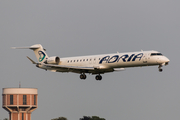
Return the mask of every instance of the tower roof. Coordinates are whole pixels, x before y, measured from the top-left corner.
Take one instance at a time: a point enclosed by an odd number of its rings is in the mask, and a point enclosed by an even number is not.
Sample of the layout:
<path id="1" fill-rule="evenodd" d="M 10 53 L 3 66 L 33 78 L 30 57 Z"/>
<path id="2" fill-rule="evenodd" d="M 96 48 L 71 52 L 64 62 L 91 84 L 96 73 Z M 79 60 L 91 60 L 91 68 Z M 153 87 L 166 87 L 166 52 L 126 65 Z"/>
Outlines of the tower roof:
<path id="1" fill-rule="evenodd" d="M 3 94 L 38 94 L 37 89 L 38 88 L 3 88 Z"/>

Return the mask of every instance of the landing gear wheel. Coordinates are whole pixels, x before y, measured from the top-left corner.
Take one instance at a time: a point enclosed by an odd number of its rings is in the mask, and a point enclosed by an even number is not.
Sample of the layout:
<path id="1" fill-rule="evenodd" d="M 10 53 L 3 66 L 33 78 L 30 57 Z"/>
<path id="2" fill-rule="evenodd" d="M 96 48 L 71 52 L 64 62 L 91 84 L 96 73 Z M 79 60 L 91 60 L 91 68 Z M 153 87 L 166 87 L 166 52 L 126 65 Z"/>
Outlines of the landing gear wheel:
<path id="1" fill-rule="evenodd" d="M 81 73 L 80 78 L 81 79 L 85 78 L 84 77 Z"/>
<path id="2" fill-rule="evenodd" d="M 159 69 L 159 72 L 162 72 L 163 70 L 164 69 Z"/>
<path id="3" fill-rule="evenodd" d="M 95 79 L 100 81 L 101 79 L 102 81 L 102 76 L 101 75 L 97 75 L 95 78 Z"/>
<path id="4" fill-rule="evenodd" d="M 80 77 L 80 79 L 86 79 L 86 75 L 85 74 L 81 74 Z"/>
<path id="5" fill-rule="evenodd" d="M 97 80 L 99 80 L 99 76 L 98 75 L 94 78 Z"/>

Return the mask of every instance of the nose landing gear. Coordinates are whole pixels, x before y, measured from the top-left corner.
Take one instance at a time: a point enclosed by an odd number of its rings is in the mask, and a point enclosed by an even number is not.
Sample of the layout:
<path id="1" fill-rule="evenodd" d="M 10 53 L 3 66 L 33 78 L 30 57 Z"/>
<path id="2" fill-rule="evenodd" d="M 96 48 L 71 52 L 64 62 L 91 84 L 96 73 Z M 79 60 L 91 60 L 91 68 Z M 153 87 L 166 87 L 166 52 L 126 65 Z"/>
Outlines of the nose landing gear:
<path id="1" fill-rule="evenodd" d="M 162 72 L 164 70 L 160 67 L 162 67 L 162 65 L 159 65 L 158 70 L 159 68 L 159 72 Z"/>
<path id="2" fill-rule="evenodd" d="M 164 69 L 159 69 L 159 72 L 162 72 L 163 70 Z"/>

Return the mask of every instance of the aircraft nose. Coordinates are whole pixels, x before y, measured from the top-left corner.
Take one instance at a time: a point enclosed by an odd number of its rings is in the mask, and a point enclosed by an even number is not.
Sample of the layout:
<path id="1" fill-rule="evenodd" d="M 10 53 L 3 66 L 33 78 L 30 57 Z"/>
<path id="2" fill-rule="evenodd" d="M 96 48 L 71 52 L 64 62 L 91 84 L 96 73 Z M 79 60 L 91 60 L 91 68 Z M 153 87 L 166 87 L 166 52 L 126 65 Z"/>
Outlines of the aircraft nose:
<path id="1" fill-rule="evenodd" d="M 165 65 L 168 65 L 170 60 L 166 57 L 164 59 Z"/>
<path id="2" fill-rule="evenodd" d="M 164 65 L 168 65 L 169 61 L 170 61 L 167 57 L 163 56 L 159 57 L 158 56 L 157 62 L 160 63 Z"/>

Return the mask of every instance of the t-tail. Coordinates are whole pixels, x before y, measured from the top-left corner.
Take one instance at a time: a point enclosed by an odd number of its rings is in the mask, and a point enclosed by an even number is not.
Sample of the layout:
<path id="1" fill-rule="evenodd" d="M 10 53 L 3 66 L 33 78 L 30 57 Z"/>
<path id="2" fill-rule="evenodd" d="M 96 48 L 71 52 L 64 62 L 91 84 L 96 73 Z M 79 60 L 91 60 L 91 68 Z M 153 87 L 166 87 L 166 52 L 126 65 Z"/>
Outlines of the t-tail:
<path id="1" fill-rule="evenodd" d="M 33 45 L 29 47 L 13 47 L 13 49 L 29 49 L 33 50 L 39 63 L 43 63 L 49 58 L 45 51 L 45 48 L 44 50 L 41 44 L 36 44 L 34 45 Z M 28 59 L 30 59 L 32 63 L 36 63 L 35 62 L 28 57 Z"/>

